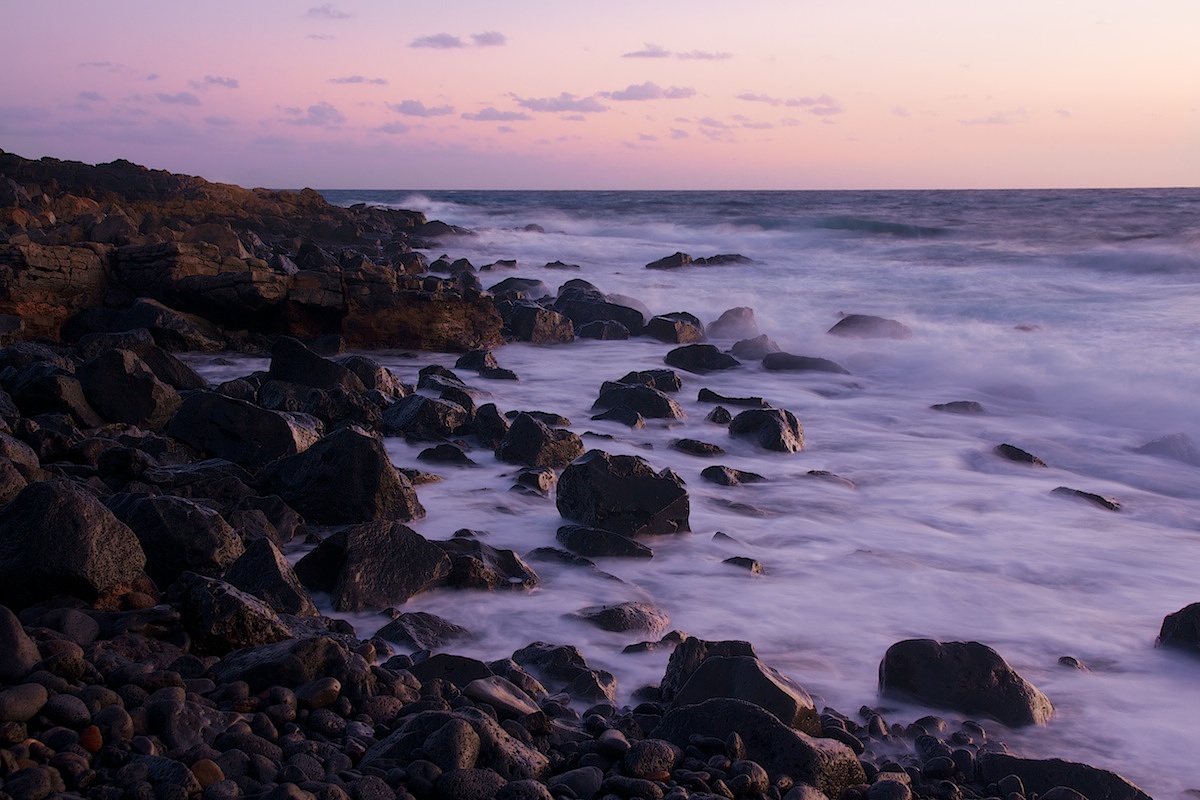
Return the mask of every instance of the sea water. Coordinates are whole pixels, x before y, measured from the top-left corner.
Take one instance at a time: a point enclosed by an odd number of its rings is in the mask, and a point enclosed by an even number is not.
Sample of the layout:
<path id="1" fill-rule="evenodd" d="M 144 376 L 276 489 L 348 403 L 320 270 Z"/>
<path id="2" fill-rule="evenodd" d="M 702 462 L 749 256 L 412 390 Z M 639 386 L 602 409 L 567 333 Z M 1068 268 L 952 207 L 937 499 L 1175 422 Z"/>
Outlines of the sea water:
<path id="1" fill-rule="evenodd" d="M 490 661 L 535 641 L 577 645 L 591 664 L 616 674 L 622 699 L 661 678 L 668 653 L 622 654 L 623 647 L 646 636 L 601 631 L 568 615 L 588 605 L 645 599 L 670 614 L 672 627 L 704 639 L 748 639 L 765 661 L 802 684 L 819 702 L 849 714 L 868 704 L 901 724 L 938 711 L 877 696 L 877 667 L 889 645 L 907 638 L 984 642 L 1051 698 L 1057 712 L 1046 726 L 1012 730 L 984 723 L 1018 755 L 1081 761 L 1120 773 L 1160 799 L 1200 788 L 1200 659 L 1154 646 L 1164 616 L 1200 599 L 1200 466 L 1135 451 L 1160 436 L 1181 433 L 1200 441 L 1200 190 L 964 192 L 325 192 L 330 201 L 415 209 L 475 233 L 439 239 L 428 257 L 467 258 L 477 267 L 512 258 L 518 267 L 479 272 L 485 288 L 513 275 L 541 279 L 552 291 L 573 277 L 639 301 L 655 313 L 690 311 L 707 324 L 731 307 L 752 307 L 759 329 L 789 353 L 833 359 L 851 374 L 766 372 L 757 361 L 706 375 L 682 373 L 684 421 L 650 420 L 642 430 L 590 419 L 601 382 L 661 366 L 670 346 L 648 338 L 498 347 L 496 356 L 520 381 L 486 381 L 465 370 L 459 375 L 502 410 L 546 410 L 567 416 L 587 447 L 638 455 L 657 469 L 670 467 L 686 481 L 691 501 L 691 533 L 654 538 L 652 560 L 597 559 L 598 570 L 535 561 L 542 585 L 530 592 L 434 591 L 411 599 L 402 610 L 433 612 L 473 631 L 474 639 L 448 649 Z M 510 492 L 515 468 L 476 448 L 477 468 L 435 466 L 444 481 L 417 490 L 428 515 L 411 526 L 430 539 L 446 539 L 462 527 L 486 532 L 484 542 L 521 553 L 554 545 L 561 519 L 552 500 Z M 805 449 L 795 454 L 768 453 L 704 420 L 713 405 L 696 400 L 702 386 L 729 396 L 759 396 L 794 413 L 804 426 Z M 913 332 L 908 339 L 846 339 L 826 332 L 850 312 L 899 320 Z M 453 367 L 454 355 L 376 350 L 373 354 L 408 383 L 429 363 Z M 737 252 L 753 262 L 650 271 L 643 265 L 678 251 L 700 257 Z M 702 468 L 719 463 L 767 476 L 765 483 L 724 488 L 700 478 Z M 669 443 L 684 436 L 718 444 L 726 454 L 706 459 L 673 450 Z M 1000 443 L 1014 444 L 1047 462 L 1044 469 L 1000 459 L 992 450 Z M 1119 513 L 1051 492 L 1059 485 L 1117 499 Z M 417 466 L 421 447 L 393 437 L 386 446 L 397 466 Z M 249 372 L 264 362 L 197 363 L 213 379 Z M 930 410 L 932 403 L 978 401 L 987 413 L 963 416 Z M 388 621 L 372 613 L 350 618 L 365 637 Z M 763 576 L 723 563 L 732 555 L 758 559 Z M 830 471 L 854 484 L 812 478 L 809 470 Z M 1061 656 L 1075 657 L 1088 669 L 1061 667 Z M 557 260 L 579 269 L 548 269 Z"/>

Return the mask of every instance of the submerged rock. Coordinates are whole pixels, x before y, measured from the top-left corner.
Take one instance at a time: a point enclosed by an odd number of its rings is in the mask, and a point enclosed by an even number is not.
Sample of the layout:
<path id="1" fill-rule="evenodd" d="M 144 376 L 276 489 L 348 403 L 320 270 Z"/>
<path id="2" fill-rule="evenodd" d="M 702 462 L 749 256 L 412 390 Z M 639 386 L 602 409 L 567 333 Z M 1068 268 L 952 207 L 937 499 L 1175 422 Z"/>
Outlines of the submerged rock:
<path id="1" fill-rule="evenodd" d="M 877 338 L 906 339 L 911 338 L 912 332 L 908 327 L 897 321 L 870 315 L 856 314 L 851 314 L 845 316 L 828 331 L 829 334 L 846 337 L 859 338 Z"/>

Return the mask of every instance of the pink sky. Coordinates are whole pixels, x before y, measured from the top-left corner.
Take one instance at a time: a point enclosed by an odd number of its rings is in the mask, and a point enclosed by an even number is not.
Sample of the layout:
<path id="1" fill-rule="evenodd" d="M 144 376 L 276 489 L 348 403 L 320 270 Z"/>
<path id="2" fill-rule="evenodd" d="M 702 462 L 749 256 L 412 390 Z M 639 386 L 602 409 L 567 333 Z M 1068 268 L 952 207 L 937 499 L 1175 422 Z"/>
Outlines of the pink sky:
<path id="1" fill-rule="evenodd" d="M 0 90 L 0 149 L 28 157 L 50 156 L 93 162 L 120 159 L 243 185 L 299 188 L 952 188 L 1200 186 L 1200 3 L 1195 0 L 1012 0 L 1003 4 L 952 0 L 607 0 L 601 4 L 547 0 L 410 2 L 406 0 L 211 0 L 202 4 L 138 0 L 4 3 L 6 70 Z"/>

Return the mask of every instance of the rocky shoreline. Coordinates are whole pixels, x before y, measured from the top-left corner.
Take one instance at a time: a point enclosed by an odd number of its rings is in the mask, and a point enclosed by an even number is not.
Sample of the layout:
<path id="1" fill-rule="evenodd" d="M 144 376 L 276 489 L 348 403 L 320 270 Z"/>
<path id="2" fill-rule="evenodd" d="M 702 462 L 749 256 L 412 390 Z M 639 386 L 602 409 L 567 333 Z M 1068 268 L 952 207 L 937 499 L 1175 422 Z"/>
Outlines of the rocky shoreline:
<path id="1" fill-rule="evenodd" d="M 646 541 L 688 528 L 688 496 L 678 477 L 635 458 L 590 450 L 555 415 L 476 406 L 467 370 L 486 380 L 512 379 L 488 350 L 510 339 L 541 342 L 648 335 L 677 345 L 666 364 L 692 373 L 720 369 L 734 359 L 773 355 L 743 309 L 723 321 L 747 334 L 731 355 L 703 342 L 704 326 L 689 314 L 651 316 L 635 302 L 573 279 L 554 292 L 534 281 L 507 279 L 484 291 L 474 266 L 417 252 L 469 233 L 409 212 L 330 206 L 314 192 L 249 191 L 119 163 L 94 166 L 0 154 L 0 306 L 5 336 L 0 361 L 0 797 L 527 798 L 752 798 L 905 800 L 910 797 L 1123 800 L 1147 795 L 1117 775 L 1085 765 L 1012 756 L 985 723 L 928 717 L 903 725 L 881 709 L 819 710 L 802 687 L 764 663 L 748 642 L 710 642 L 673 632 L 642 646 L 674 649 L 661 682 L 631 707 L 617 707 L 615 679 L 568 644 L 538 642 L 489 662 L 453 655 L 454 626 L 429 614 L 395 612 L 392 625 L 363 641 L 346 622 L 319 614 L 310 593 L 327 593 L 337 611 L 394 608 L 433 586 L 489 591 L 530 589 L 539 579 L 523 555 L 491 547 L 465 529 L 446 541 L 429 541 L 404 524 L 424 515 L 418 488 L 433 475 L 393 467 L 381 443 L 385 435 L 429 443 L 427 462 L 468 457 L 453 442 L 466 440 L 519 468 L 518 488 L 554 497 L 565 523 L 547 556 L 589 564 L 591 558 L 641 557 Z M 1044 723 L 1054 711 L 1049 700 L 982 644 L 909 640 L 890 647 L 879 666 L 882 693 L 1013 726 Z M 678 374 L 667 369 L 631 374 L 602 388 L 596 410 L 629 423 L 672 416 Z M 732 433 L 785 453 L 804 446 L 795 416 L 753 398 L 714 397 Z M 271 353 L 269 370 L 212 387 L 173 352 L 226 349 Z M 338 356 L 342 347 L 421 348 L 462 353 L 453 370 L 429 366 L 411 386 L 366 355 Z M 586 610 L 593 624 L 660 635 L 666 627 L 653 606 L 632 603 Z M 1164 620 L 1162 641 L 1195 651 L 1198 604 Z M 905 336 L 893 321 L 849 316 L 839 334 Z M 842 369 L 832 362 L 775 352 L 770 369 Z M 678 253 L 648 268 L 695 268 L 697 260 Z M 293 565 L 284 555 L 303 541 L 317 546 Z M 753 480 L 726 468 L 710 480 Z"/>

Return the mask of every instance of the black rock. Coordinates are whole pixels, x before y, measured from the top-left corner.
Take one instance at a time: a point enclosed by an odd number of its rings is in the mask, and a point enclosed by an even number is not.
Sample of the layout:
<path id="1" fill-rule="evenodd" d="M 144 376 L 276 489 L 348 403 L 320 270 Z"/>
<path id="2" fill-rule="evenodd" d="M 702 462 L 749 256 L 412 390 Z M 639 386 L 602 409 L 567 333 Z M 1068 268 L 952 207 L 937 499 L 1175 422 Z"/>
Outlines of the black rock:
<path id="1" fill-rule="evenodd" d="M 617 604 L 586 607 L 568 615 L 590 623 L 604 630 L 615 632 L 638 632 L 653 636 L 661 635 L 669 625 L 669 616 L 651 603 L 639 601 L 629 601 Z"/>
<path id="2" fill-rule="evenodd" d="M 242 648 L 282 641 L 292 638 L 293 632 L 265 602 L 223 581 L 186 571 L 171 586 L 165 598 L 179 611 L 183 623 L 193 641 L 193 652 L 220 655 Z"/>
<path id="3" fill-rule="evenodd" d="M 325 390 L 337 387 L 353 392 L 363 392 L 367 388 L 357 375 L 345 365 L 323 358 L 292 337 L 284 336 L 278 339 L 272 347 L 268 375 L 274 379 Z"/>
<path id="4" fill-rule="evenodd" d="M 108 419 L 154 430 L 162 429 L 178 409 L 182 401 L 176 389 L 159 379 L 152 369 L 133 352 L 126 350 L 110 350 L 93 358 L 81 366 L 77 374 L 85 396 L 94 408 Z"/>
<path id="5" fill-rule="evenodd" d="M 654 555 L 652 549 L 624 535 L 599 528 L 580 525 L 565 525 L 559 527 L 556 536 L 557 540 L 564 546 L 573 552 L 586 557 L 621 557 L 650 558 Z"/>
<path id="6" fill-rule="evenodd" d="M 708 457 L 724 454 L 725 451 L 719 446 L 711 443 L 689 438 L 685 438 L 672 441 L 670 445 L 673 449 L 694 455 Z"/>
<path id="7" fill-rule="evenodd" d="M 649 385 L 629 385 L 617 383 L 605 385 L 592 408 L 601 409 L 611 409 L 619 407 L 626 407 L 635 411 L 645 418 L 680 419 L 687 417 L 682 407 L 662 391 Z"/>
<path id="8" fill-rule="evenodd" d="M 417 459 L 424 462 L 462 466 L 477 466 L 476 462 L 471 459 L 460 447 L 447 443 L 443 443 L 423 450 L 417 455 Z"/>
<path id="9" fill-rule="evenodd" d="M 578 435 L 569 430 L 552 428 L 527 413 L 520 413 L 516 417 L 496 449 L 496 457 L 502 461 L 534 467 L 560 468 L 566 466 L 583 453 L 583 444 Z"/>
<path id="10" fill-rule="evenodd" d="M 725 396 L 705 388 L 701 388 L 698 393 L 697 399 L 701 402 L 711 402 L 742 407 L 761 408 L 769 408 L 769 404 L 762 397 L 733 397 Z"/>
<path id="11" fill-rule="evenodd" d="M 996 455 L 1011 461 L 1028 464 L 1033 466 L 1042 467 L 1046 466 L 1045 462 L 1029 453 L 1006 442 L 995 447 L 993 451 Z"/>
<path id="12" fill-rule="evenodd" d="M 713 345 L 703 344 L 687 344 L 669 351 L 664 358 L 665 364 L 694 373 L 704 373 L 732 368 L 741 365 L 734 357 L 721 351 Z"/>
<path id="13" fill-rule="evenodd" d="M 234 399 L 212 391 L 198 391 L 187 396 L 166 428 L 168 434 L 203 452 L 253 468 L 259 467 L 271 461 L 301 452 L 320 438 L 324 428 L 319 420 L 307 414 L 270 411 L 248 402 Z"/>
<path id="14" fill-rule="evenodd" d="M 749 409 L 738 414 L 729 424 L 730 435 L 750 439 L 764 449 L 782 452 L 797 452 L 803 449 L 804 444 L 803 431 L 799 422 L 791 412 L 783 409 Z"/>
<path id="15" fill-rule="evenodd" d="M 646 324 L 643 333 L 665 343 L 676 344 L 684 344 L 703 341 L 705 337 L 704 327 L 698 318 L 688 312 L 674 312 L 652 317 Z"/>
<path id="16" fill-rule="evenodd" d="M 986 412 L 983 406 L 979 403 L 975 401 L 951 401 L 951 402 L 936 404 L 930 406 L 931 410 L 960 414 L 982 414 Z"/>
<path id="17" fill-rule="evenodd" d="M 434 542 L 451 557 L 451 570 L 445 581 L 447 585 L 455 587 L 493 590 L 500 589 L 532 589 L 539 585 L 540 580 L 535 571 L 512 550 L 498 549 L 471 538 L 456 537 L 448 541 Z"/>
<path id="18" fill-rule="evenodd" d="M 641 458 L 628 455 L 613 456 L 599 450 L 592 450 L 574 461 L 563 472 L 559 480 L 556 504 L 561 515 L 570 520 L 629 536 L 648 534 L 666 534 L 689 530 L 689 498 L 681 480 L 667 469 L 657 473 Z"/>
<path id="19" fill-rule="evenodd" d="M 769 371 L 807 371 L 840 374 L 851 374 L 837 363 L 824 358 L 804 356 L 783 352 L 771 352 L 762 357 L 763 368 Z"/>
<path id="20" fill-rule="evenodd" d="M 217 511 L 197 501 L 169 495 L 147 496 L 120 494 L 109 499 L 107 505 L 136 535 L 146 556 L 146 572 L 159 586 L 167 587 L 186 570 L 212 576 L 218 575 L 242 555 L 245 549 L 241 538 Z"/>
<path id="21" fill-rule="evenodd" d="M 290 563 L 270 539 L 260 538 L 249 543 L 244 552 L 225 572 L 224 579 L 232 585 L 261 599 L 277 612 L 301 616 L 314 616 L 318 613 L 310 595 L 301 583 Z"/>
<path id="22" fill-rule="evenodd" d="M 911 330 L 898 321 L 869 315 L 851 314 L 844 317 L 830 329 L 827 333 L 844 337 L 863 338 L 880 338 L 903 339 L 911 338 L 912 334 Z"/>
<path id="23" fill-rule="evenodd" d="M 754 473 L 737 469 L 722 465 L 714 465 L 701 470 L 701 477 L 716 484 L 727 486 L 734 486 L 746 483 L 762 482 L 767 480 L 764 476 Z"/>
<path id="24" fill-rule="evenodd" d="M 1090 800 L 1151 800 L 1146 793 L 1120 776 L 1088 765 L 1056 759 L 1025 759 L 1001 752 L 980 752 L 978 760 L 979 779 L 987 783 L 996 783 L 1010 775 L 1019 778 L 1027 796 L 1039 795 L 1048 798 L 1059 787 L 1068 787 L 1082 794 Z"/>
<path id="25" fill-rule="evenodd" d="M 413 394 L 399 400 L 384 411 L 382 421 L 383 432 L 388 435 L 401 435 L 413 441 L 437 441 L 457 435 L 470 424 L 470 415 L 461 405 L 441 398 L 432 398 L 418 394 Z"/>
<path id="26" fill-rule="evenodd" d="M 664 257 L 652 262 L 646 264 L 645 268 L 649 269 L 664 270 L 677 268 L 691 264 L 694 261 L 690 255 L 681 252 L 677 252 L 672 255 Z"/>
<path id="27" fill-rule="evenodd" d="M 605 320 L 595 320 L 577 325 L 575 333 L 578 338 L 610 341 L 627 339 L 631 336 L 629 329 L 621 323 L 614 320 L 603 319 Z"/>
<path id="28" fill-rule="evenodd" d="M 440 648 L 452 642 L 471 639 L 470 630 L 437 616 L 426 612 L 406 612 L 397 614 L 393 620 L 378 631 L 378 636 L 389 641 L 418 650 Z"/>
<path id="29" fill-rule="evenodd" d="M 743 340 L 759 336 L 760 333 L 753 309 L 748 307 L 735 307 L 724 311 L 719 318 L 708 326 L 708 334 L 714 338 L 721 338 Z"/>
<path id="30" fill-rule="evenodd" d="M 1052 490 L 1051 494 L 1057 495 L 1084 501 L 1105 510 L 1115 512 L 1121 511 L 1122 506 L 1118 500 L 1081 490 L 1060 486 Z"/>
<path id="31" fill-rule="evenodd" d="M 616 406 L 591 417 L 592 420 L 609 421 L 615 421 L 634 429 L 644 428 L 645 422 L 645 418 L 635 409 L 622 405 Z"/>
<path id="32" fill-rule="evenodd" d="M 739 340 L 730 348 L 730 352 L 735 358 L 750 360 L 761 360 L 769 354 L 782 352 L 780 346 L 765 333 L 756 337 Z"/>

